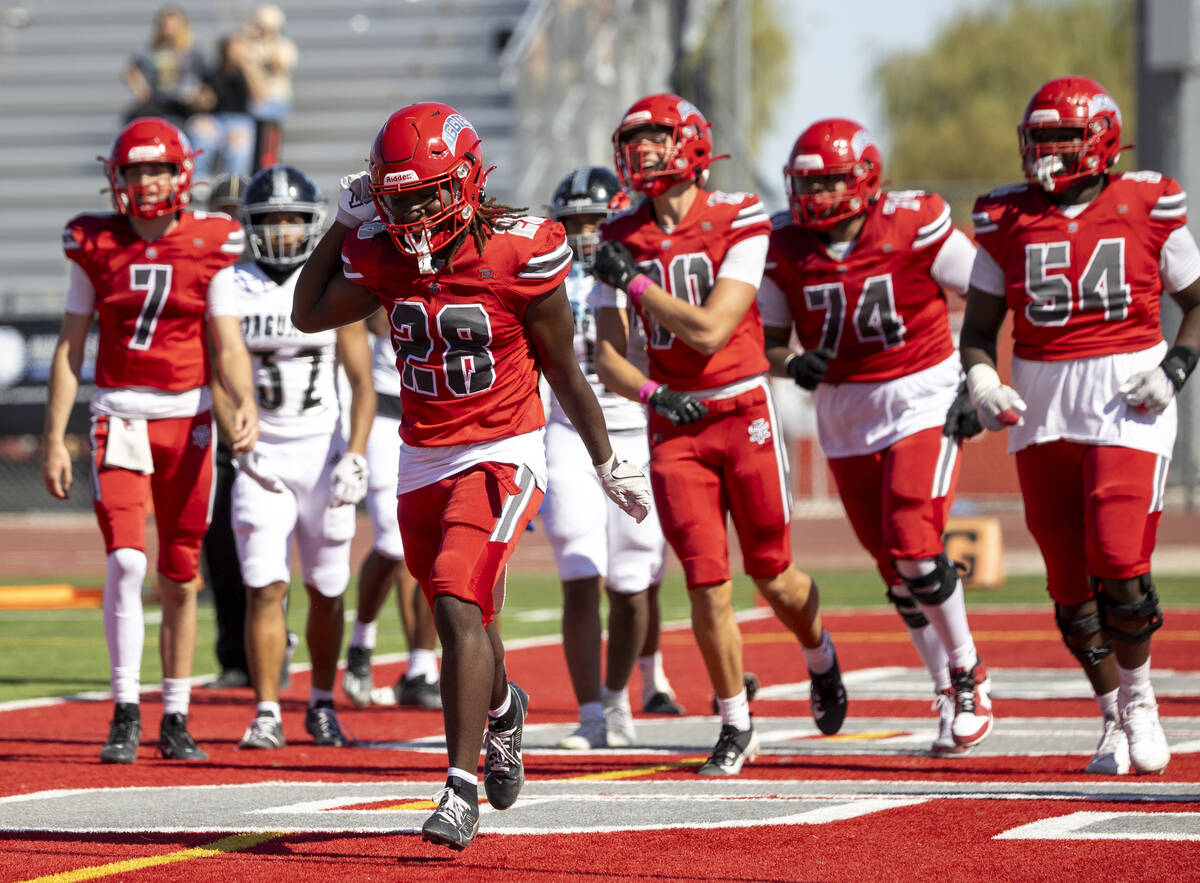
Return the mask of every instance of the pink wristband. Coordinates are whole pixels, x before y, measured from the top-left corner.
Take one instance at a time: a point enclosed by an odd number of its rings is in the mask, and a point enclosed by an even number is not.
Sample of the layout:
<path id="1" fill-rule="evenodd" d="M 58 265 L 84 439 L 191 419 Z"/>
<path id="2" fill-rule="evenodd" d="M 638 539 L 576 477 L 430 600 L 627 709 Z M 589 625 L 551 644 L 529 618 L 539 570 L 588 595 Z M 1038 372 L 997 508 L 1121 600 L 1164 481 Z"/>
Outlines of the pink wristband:
<path id="1" fill-rule="evenodd" d="M 651 380 L 649 380 L 641 386 L 638 393 L 640 401 L 647 404 L 650 397 L 661 384 Z"/>
<path id="2" fill-rule="evenodd" d="M 626 290 L 628 294 L 635 304 L 639 302 L 645 291 L 652 283 L 652 280 L 646 274 L 637 274 L 630 282 Z"/>

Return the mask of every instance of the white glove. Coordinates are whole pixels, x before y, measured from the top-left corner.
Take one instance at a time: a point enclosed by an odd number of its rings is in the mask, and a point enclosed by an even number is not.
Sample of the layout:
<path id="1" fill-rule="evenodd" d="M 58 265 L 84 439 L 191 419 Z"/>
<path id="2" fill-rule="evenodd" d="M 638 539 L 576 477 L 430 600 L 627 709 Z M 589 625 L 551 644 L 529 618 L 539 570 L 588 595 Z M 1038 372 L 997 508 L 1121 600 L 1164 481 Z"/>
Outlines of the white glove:
<path id="1" fill-rule="evenodd" d="M 993 431 L 1000 431 L 1009 426 L 1021 425 L 1027 406 L 1015 389 L 1001 383 L 998 373 L 990 365 L 976 364 L 968 371 L 967 381 L 970 397 L 977 410 L 981 422 L 986 429 Z"/>
<path id="2" fill-rule="evenodd" d="M 1150 370 L 1136 373 L 1121 384 L 1118 390 L 1126 405 L 1140 412 L 1153 416 L 1163 413 L 1175 395 L 1175 387 L 1161 366 Z"/>
<path id="3" fill-rule="evenodd" d="M 369 192 L 370 178 L 368 172 L 363 171 L 344 176 L 341 180 L 336 217 L 337 221 L 347 227 L 353 229 L 375 218 L 377 214 L 376 206 Z"/>
<path id="4" fill-rule="evenodd" d="M 337 506 L 358 504 L 367 494 L 368 467 L 366 459 L 360 454 L 349 452 L 344 454 L 332 471 L 331 480 L 331 505 Z"/>
<path id="5" fill-rule="evenodd" d="M 285 489 L 283 482 L 266 464 L 266 459 L 251 449 L 251 451 L 235 454 L 235 460 L 240 470 L 246 474 L 264 489 L 272 493 L 282 493 Z"/>
<path id="6" fill-rule="evenodd" d="M 594 467 L 606 493 L 621 509 L 640 523 L 648 516 L 652 505 L 652 496 L 648 480 L 640 470 L 628 461 L 616 461 L 615 454 L 605 463 Z"/>

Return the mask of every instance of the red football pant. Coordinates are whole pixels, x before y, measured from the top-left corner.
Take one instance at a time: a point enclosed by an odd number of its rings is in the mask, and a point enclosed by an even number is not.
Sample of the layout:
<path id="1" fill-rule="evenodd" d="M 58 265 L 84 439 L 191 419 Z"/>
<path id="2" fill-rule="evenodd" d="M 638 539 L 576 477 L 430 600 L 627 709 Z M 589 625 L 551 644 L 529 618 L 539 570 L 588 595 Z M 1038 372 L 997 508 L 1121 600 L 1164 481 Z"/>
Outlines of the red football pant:
<path id="1" fill-rule="evenodd" d="M 952 503 L 960 465 L 959 445 L 955 439 L 944 436 L 939 426 L 909 435 L 886 449 L 869 454 L 828 460 L 847 515 L 860 542 L 873 557 L 886 585 L 893 586 L 903 582 L 893 566 L 896 560 L 916 560 L 935 557 L 943 551 L 942 535 Z"/>
<path id="2" fill-rule="evenodd" d="M 186 583 L 196 578 L 201 544 L 211 518 L 212 504 L 213 454 L 211 413 L 206 411 L 193 417 L 167 418 L 146 421 L 154 470 L 150 476 L 125 469 L 104 467 L 109 417 L 93 416 L 91 434 L 93 474 L 93 504 L 109 555 L 117 548 L 132 548 L 145 552 L 147 504 L 152 498 L 159 545 L 156 571 L 169 579 Z"/>
<path id="3" fill-rule="evenodd" d="M 420 584 L 431 607 L 436 595 L 448 594 L 480 606 L 485 627 L 502 606 L 503 598 L 495 598 L 493 591 L 521 535 L 541 504 L 543 493 L 535 484 L 533 474 L 527 467 L 498 463 L 485 463 L 398 497 L 397 515 L 409 570 Z"/>
<path id="4" fill-rule="evenodd" d="M 1155 454 L 1123 447 L 1090 445 L 1067 441 L 1057 441 L 1028 447 L 1015 454 L 1025 507 L 1026 523 L 1039 546 L 1047 571 L 1047 588 L 1052 599 L 1061 606 L 1078 605 L 1093 597 L 1088 577 L 1127 579 L 1148 573 L 1162 511 L 1162 495 L 1169 461 Z"/>
<path id="5" fill-rule="evenodd" d="M 774 409 L 764 386 L 726 400 L 705 400 L 710 415 L 694 423 L 678 427 L 652 410 L 649 421 L 651 445 L 651 483 L 663 532 L 683 565 L 688 588 L 719 584 L 731 579 L 726 530 L 726 515 L 731 515 L 742 548 L 745 572 L 754 578 L 768 579 L 780 574 L 792 561 L 789 530 L 791 504 L 786 454 Z"/>

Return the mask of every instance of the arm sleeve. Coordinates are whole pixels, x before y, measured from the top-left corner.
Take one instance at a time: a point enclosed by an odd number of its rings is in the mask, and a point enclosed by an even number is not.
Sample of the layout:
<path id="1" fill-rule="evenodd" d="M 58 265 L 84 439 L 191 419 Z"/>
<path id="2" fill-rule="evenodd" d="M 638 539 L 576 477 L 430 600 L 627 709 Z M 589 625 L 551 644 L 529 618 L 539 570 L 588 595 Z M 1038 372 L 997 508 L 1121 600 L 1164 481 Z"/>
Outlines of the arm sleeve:
<path id="1" fill-rule="evenodd" d="M 763 234 L 744 239 L 732 245 L 726 253 L 717 274 L 717 279 L 729 278 L 746 283 L 756 288 L 761 284 L 769 243 L 769 235 Z"/>
<path id="2" fill-rule="evenodd" d="M 1189 229 L 1184 225 L 1173 230 L 1167 238 L 1161 251 L 1159 264 L 1160 274 L 1167 292 L 1172 293 L 1182 290 L 1200 278 L 1200 250 Z"/>
<path id="3" fill-rule="evenodd" d="M 971 269 L 969 282 L 970 286 L 984 293 L 1000 297 L 1004 296 L 1004 271 L 984 247 L 980 246 L 976 249 L 974 261 Z"/>
<path id="4" fill-rule="evenodd" d="M 962 231 L 955 229 L 951 233 L 938 252 L 931 266 L 931 275 L 935 282 L 944 290 L 952 291 L 961 296 L 965 294 L 971 281 L 972 270 L 976 254 L 976 247 Z"/>
<path id="5" fill-rule="evenodd" d="M 238 316 L 236 285 L 234 279 L 234 266 L 228 266 L 217 272 L 210 282 L 208 289 L 206 312 L 206 316 L 210 318 L 216 316 Z"/>
<path id="6" fill-rule="evenodd" d="M 791 328 L 793 319 L 788 301 L 784 292 L 770 276 L 764 276 L 758 288 L 757 301 L 764 325 L 769 327 L 784 328 Z"/>
<path id="7" fill-rule="evenodd" d="M 95 302 L 95 290 L 90 278 L 85 271 L 79 264 L 71 262 L 66 297 L 65 312 L 91 316 L 94 310 Z"/>

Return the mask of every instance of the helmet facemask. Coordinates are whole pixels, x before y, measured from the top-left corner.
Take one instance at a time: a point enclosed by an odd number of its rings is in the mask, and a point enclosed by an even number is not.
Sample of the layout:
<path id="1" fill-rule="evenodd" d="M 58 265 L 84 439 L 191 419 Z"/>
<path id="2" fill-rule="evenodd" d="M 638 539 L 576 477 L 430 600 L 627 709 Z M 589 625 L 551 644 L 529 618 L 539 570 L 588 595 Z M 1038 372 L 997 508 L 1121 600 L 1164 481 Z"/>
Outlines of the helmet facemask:
<path id="1" fill-rule="evenodd" d="M 827 230 L 841 222 L 865 212 L 878 197 L 878 186 L 871 187 L 870 178 L 878 179 L 878 174 L 872 175 L 874 168 L 870 160 L 862 159 L 855 163 L 817 170 L 805 170 L 792 167 L 785 170 L 785 181 L 788 191 L 788 198 L 794 222 L 801 226 L 820 231 Z M 823 187 L 814 190 L 811 183 L 822 178 Z M 844 184 L 843 188 L 837 188 L 838 183 Z"/>
<path id="2" fill-rule="evenodd" d="M 401 252 L 417 257 L 419 271 L 423 274 L 433 273 L 432 257 L 452 243 L 465 231 L 475 213 L 476 207 L 466 198 L 464 184 L 473 173 L 471 161 L 463 160 L 452 172 L 429 180 L 420 180 L 411 172 L 412 181 L 405 181 L 405 171 L 389 173 L 382 185 L 372 184 L 370 191 L 381 218 L 393 242 Z"/>
<path id="3" fill-rule="evenodd" d="M 1102 174 L 1107 170 L 1099 150 L 1107 127 L 1103 121 L 1095 121 L 1088 126 L 1066 124 L 1056 121 L 1052 125 L 1042 126 L 1025 124 L 1020 130 L 1022 163 L 1026 178 L 1049 193 L 1061 192 L 1079 180 Z M 1102 130 L 1089 134 L 1089 128 Z"/>
<path id="4" fill-rule="evenodd" d="M 179 165 L 172 163 L 141 163 L 135 162 L 118 167 L 106 162 L 106 174 L 109 179 L 114 206 L 119 214 L 147 219 L 151 219 L 176 212 L 186 206 L 189 200 L 186 189 L 190 175 L 190 168 L 187 175 L 181 173 Z M 169 165 L 169 185 L 164 189 L 160 189 L 153 200 L 147 199 L 148 191 L 142 180 L 127 180 L 128 171 L 144 165 Z M 142 175 L 134 175 L 140 179 Z"/>
<path id="5" fill-rule="evenodd" d="M 323 226 L 324 213 L 323 206 L 305 209 L 298 208 L 292 209 L 275 207 L 262 211 L 247 211 L 244 216 L 248 242 L 255 261 L 263 266 L 282 271 L 293 271 L 305 262 L 315 248 L 320 238 Z M 292 216 L 295 220 L 280 222 L 278 215 Z"/>

